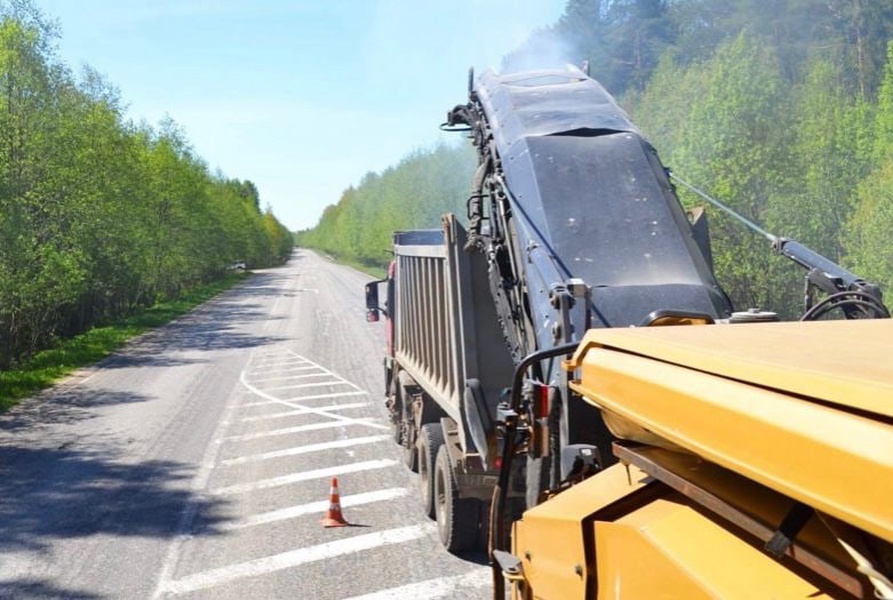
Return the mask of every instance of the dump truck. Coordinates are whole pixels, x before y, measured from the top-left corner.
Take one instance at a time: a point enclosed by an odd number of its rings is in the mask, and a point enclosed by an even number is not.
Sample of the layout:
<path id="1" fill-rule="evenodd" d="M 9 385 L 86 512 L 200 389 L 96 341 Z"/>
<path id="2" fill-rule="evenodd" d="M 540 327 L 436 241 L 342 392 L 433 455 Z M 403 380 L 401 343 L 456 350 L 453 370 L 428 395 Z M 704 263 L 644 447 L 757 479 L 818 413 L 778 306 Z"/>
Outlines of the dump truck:
<path id="1" fill-rule="evenodd" d="M 889 576 L 891 463 L 891 374 L 881 346 L 892 332 L 880 289 L 795 241 L 767 234 L 773 249 L 806 269 L 806 322 L 778 323 L 775 313 L 757 309 L 736 311 L 714 276 L 706 211 L 685 211 L 675 194 L 677 179 L 611 96 L 582 70 L 568 69 L 469 77 L 469 101 L 450 110 L 443 129 L 466 131 L 479 154 L 464 225 L 451 214 L 435 229 L 396 232 L 387 278 L 366 285 L 367 318 L 386 317 L 385 402 L 407 466 L 420 474 L 421 502 L 451 552 L 486 544 L 494 571 L 494 597 L 503 598 L 507 582 L 515 598 L 757 597 L 777 583 L 778 597 L 797 597 L 805 588 L 834 597 L 841 589 L 862 598 Z M 755 597 L 740 586 L 760 576 L 767 580 Z M 810 322 L 831 314 L 842 318 L 841 323 Z M 842 478 L 851 465 L 857 484 Z M 835 348 L 835 339 L 860 349 Z"/>

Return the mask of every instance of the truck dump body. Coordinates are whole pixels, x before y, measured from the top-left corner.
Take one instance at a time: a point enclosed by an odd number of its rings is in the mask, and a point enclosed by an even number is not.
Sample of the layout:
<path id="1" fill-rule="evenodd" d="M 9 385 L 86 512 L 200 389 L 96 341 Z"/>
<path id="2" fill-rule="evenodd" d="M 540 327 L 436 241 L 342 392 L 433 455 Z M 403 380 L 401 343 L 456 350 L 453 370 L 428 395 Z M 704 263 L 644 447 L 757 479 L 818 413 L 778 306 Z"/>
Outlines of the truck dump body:
<path id="1" fill-rule="evenodd" d="M 891 320 L 840 321 L 590 331 L 567 367 L 578 375 L 570 385 L 601 412 L 619 441 L 614 452 L 629 466 L 615 465 L 526 512 L 515 528 L 514 554 L 521 558 L 525 577 L 535 598 L 738 597 L 871 597 L 874 589 L 840 539 L 875 559 L 874 568 L 890 570 L 893 545 L 893 363 L 878 358 L 887 355 L 893 328 Z M 790 544 L 779 546 L 780 560 L 763 548 L 781 530 L 795 508 L 807 516 L 799 527 L 787 532 Z M 543 533 L 560 528 L 562 549 L 553 548 Z M 587 565 L 582 578 L 571 571 L 574 563 Z M 641 572 L 647 563 L 652 574 Z"/>
<path id="2" fill-rule="evenodd" d="M 477 449 L 468 434 L 467 417 L 463 404 L 468 380 L 475 380 L 488 404 L 486 414 L 495 414 L 495 406 L 505 380 L 510 379 L 513 367 L 500 333 L 487 286 L 486 266 L 474 261 L 463 249 L 466 239 L 465 229 L 451 216 L 445 216 L 443 229 L 405 231 L 394 233 L 395 295 L 392 317 L 394 329 L 394 356 L 403 369 L 445 415 L 462 425 L 457 432 L 460 445 L 464 452 L 477 452 L 486 448 Z"/>

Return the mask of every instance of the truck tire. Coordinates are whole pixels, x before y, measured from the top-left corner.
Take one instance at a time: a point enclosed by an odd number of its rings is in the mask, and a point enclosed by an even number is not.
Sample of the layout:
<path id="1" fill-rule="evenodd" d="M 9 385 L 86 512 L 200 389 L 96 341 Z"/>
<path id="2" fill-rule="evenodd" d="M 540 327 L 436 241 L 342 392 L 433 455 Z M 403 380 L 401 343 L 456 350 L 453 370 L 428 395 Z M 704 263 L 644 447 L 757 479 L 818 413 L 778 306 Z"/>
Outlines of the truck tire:
<path id="1" fill-rule="evenodd" d="M 437 527 L 442 544 L 452 553 L 474 548 L 478 540 L 479 513 L 480 501 L 475 498 L 459 498 L 458 488 L 447 448 L 442 446 L 438 453 L 435 465 L 434 481 Z"/>
<path id="2" fill-rule="evenodd" d="M 443 444 L 443 433 L 440 423 L 430 423 L 422 425 L 419 439 L 417 456 L 418 471 L 420 478 L 422 503 L 425 514 L 432 519 L 436 519 L 434 485 L 434 472 L 436 459 L 439 451 Z"/>

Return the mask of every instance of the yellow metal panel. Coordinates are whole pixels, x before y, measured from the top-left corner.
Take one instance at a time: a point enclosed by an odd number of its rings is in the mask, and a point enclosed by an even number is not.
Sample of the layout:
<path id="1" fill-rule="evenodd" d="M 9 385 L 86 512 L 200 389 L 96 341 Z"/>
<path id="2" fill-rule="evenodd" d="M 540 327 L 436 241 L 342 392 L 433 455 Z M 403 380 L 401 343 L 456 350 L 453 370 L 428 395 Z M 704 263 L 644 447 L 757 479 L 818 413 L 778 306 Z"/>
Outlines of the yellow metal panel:
<path id="1" fill-rule="evenodd" d="M 586 561 L 586 546 L 584 530 L 584 520 L 600 509 L 644 487 L 648 480 L 644 473 L 633 467 L 628 471 L 621 465 L 614 465 L 591 478 L 526 511 L 521 520 L 514 524 L 512 540 L 513 554 L 521 559 L 525 578 L 533 590 L 535 598 L 584 598 L 587 579 L 594 575 Z"/>
<path id="2" fill-rule="evenodd" d="M 748 479 L 689 453 L 678 452 L 643 446 L 635 449 L 636 453 L 666 471 L 686 480 L 692 487 L 703 490 L 730 508 L 754 520 L 773 532 L 782 522 L 792 508 L 793 501 L 788 497 L 771 490 Z M 852 573 L 854 566 L 851 558 L 832 534 L 818 519 L 812 519 L 796 534 L 796 542 L 841 570 Z"/>
<path id="3" fill-rule="evenodd" d="M 683 448 L 889 541 L 893 541 L 893 448 L 893 427 L 882 419 L 874 420 L 830 407 L 656 360 L 592 345 L 585 354 L 578 356 L 582 380 L 571 387 L 599 407 Z M 710 327 L 691 327 L 679 329 L 706 329 Z"/>
<path id="4" fill-rule="evenodd" d="M 589 330 L 574 360 L 578 364 L 589 346 L 606 346 L 714 374 L 887 416 L 893 416 L 893 319 L 873 319 L 808 322 Z"/>
<path id="5" fill-rule="evenodd" d="M 755 598 L 812 599 L 829 597 L 814 586 L 766 555 L 681 502 L 659 499 L 612 523 L 600 522 L 594 523 L 598 569 L 598 600 L 643 599 L 688 599 L 712 598 L 749 600 Z"/>

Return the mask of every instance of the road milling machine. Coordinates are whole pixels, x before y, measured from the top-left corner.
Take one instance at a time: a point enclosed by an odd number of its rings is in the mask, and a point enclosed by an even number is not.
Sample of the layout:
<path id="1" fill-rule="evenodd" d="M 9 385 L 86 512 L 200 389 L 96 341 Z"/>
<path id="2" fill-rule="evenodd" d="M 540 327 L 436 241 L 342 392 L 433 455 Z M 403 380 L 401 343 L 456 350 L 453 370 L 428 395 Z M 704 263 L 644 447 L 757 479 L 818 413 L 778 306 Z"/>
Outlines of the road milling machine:
<path id="1" fill-rule="evenodd" d="M 454 553 L 486 544 L 493 569 L 494 598 L 623 598 L 743 598 L 890 597 L 893 562 L 893 325 L 878 288 L 795 241 L 766 234 L 776 252 L 806 268 L 807 309 L 801 322 L 779 322 L 773 313 L 755 309 L 736 311 L 714 276 L 705 212 L 684 210 L 676 196 L 674 178 L 625 113 L 598 83 L 576 68 L 469 77 L 469 102 L 450 110 L 444 129 L 467 131 L 479 157 L 467 206 L 467 228 L 453 215 L 444 216 L 440 228 L 397 232 L 387 278 L 366 285 L 367 316 L 387 320 L 386 404 L 408 467 L 419 473 L 423 509 L 436 520 L 441 542 Z"/>

